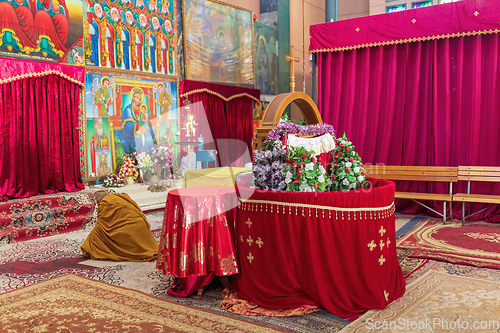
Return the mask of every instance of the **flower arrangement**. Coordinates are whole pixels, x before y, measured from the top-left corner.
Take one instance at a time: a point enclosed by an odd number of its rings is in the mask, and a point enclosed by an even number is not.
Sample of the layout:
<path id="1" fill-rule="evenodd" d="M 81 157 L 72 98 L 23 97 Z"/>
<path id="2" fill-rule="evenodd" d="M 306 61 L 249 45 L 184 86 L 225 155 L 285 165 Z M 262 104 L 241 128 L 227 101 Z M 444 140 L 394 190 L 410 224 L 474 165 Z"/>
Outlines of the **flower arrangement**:
<path id="1" fill-rule="evenodd" d="M 298 136 L 318 136 L 326 133 L 330 133 L 334 137 L 334 131 L 333 126 L 326 124 L 305 125 L 301 125 L 289 122 L 285 119 L 281 119 L 274 129 L 270 131 L 266 139 L 267 140 L 282 140 L 283 135 L 290 134 L 294 134 Z"/>
<path id="2" fill-rule="evenodd" d="M 143 152 L 139 153 L 137 156 L 138 167 L 142 170 L 144 176 L 151 176 L 155 175 L 160 176 L 164 179 L 178 179 L 182 178 L 182 173 L 180 169 L 174 165 L 175 158 L 173 152 L 173 151 L 169 145 L 160 145 L 162 146 L 153 147 L 149 153 Z"/>
<path id="3" fill-rule="evenodd" d="M 123 179 L 114 174 L 112 174 L 105 178 L 103 182 L 104 184 L 103 186 L 107 188 L 110 187 L 121 187 L 125 185 L 125 183 Z"/>
<path id="4" fill-rule="evenodd" d="M 119 173 L 119 177 L 123 178 L 131 176 L 135 181 L 139 175 L 138 171 L 137 170 L 134 165 L 134 160 L 129 155 L 125 155 L 123 158 L 123 163 L 120 169 Z"/>
<path id="5" fill-rule="evenodd" d="M 286 173 L 285 178 L 286 188 L 288 191 L 313 192 L 318 191 L 322 192 L 328 190 L 329 179 L 326 175 L 326 171 L 323 166 L 319 165 L 314 151 L 308 151 L 303 147 L 289 147 L 288 148 L 287 164 L 285 166 Z"/>
<path id="6" fill-rule="evenodd" d="M 354 151 L 354 147 L 351 142 L 347 140 L 345 133 L 344 133 L 343 137 L 337 139 L 338 143 L 335 149 L 333 161 L 330 169 L 331 171 L 331 176 L 330 191 L 351 190 L 355 190 L 361 188 L 368 188 L 369 184 L 366 180 L 363 165 L 361 159 L 358 154 Z"/>
<path id="7" fill-rule="evenodd" d="M 286 189 L 285 176 L 285 166 L 287 153 L 285 147 L 280 140 L 269 140 L 262 143 L 262 150 L 258 150 L 254 151 L 254 156 L 255 164 L 253 168 L 254 181 L 257 188 L 265 190 L 273 190 L 280 191 Z"/>

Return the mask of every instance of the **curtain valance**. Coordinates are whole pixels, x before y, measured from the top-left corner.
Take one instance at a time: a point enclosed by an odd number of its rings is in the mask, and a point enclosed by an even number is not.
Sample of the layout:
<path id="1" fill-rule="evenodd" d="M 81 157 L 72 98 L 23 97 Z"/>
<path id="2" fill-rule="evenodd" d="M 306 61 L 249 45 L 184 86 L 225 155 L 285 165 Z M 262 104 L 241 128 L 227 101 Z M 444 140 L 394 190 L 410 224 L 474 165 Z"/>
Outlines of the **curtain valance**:
<path id="1" fill-rule="evenodd" d="M 198 81 L 187 80 L 183 80 L 181 87 L 181 101 L 184 97 L 188 97 L 193 94 L 208 93 L 218 97 L 227 102 L 228 101 L 236 98 L 243 97 L 247 97 L 259 103 L 260 103 L 260 90 L 258 89 L 248 88 L 236 86 L 231 86 Z"/>
<path id="2" fill-rule="evenodd" d="M 453 37 L 495 33 L 500 32 L 500 2 L 496 1 L 472 0 L 465 0 L 457 2 L 392 13 L 388 13 L 314 25 L 310 26 L 310 52 L 331 52 L 386 45 L 399 44 L 418 41 L 441 39 Z"/>
<path id="3" fill-rule="evenodd" d="M 47 76 L 48 75 L 56 75 L 82 87 L 84 86 L 84 82 L 85 68 L 82 66 L 77 66 L 63 65 L 46 62 L 42 62 L 20 59 L 0 57 L 1 70 L 0 71 L 0 84 L 11 82 L 27 78 Z"/>

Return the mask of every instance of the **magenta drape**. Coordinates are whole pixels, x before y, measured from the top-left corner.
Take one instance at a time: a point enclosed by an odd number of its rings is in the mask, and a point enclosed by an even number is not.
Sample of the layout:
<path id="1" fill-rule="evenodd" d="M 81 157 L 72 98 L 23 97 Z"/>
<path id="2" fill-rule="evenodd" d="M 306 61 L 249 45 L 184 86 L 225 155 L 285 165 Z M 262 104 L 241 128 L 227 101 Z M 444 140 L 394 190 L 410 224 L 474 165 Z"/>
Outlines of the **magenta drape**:
<path id="1" fill-rule="evenodd" d="M 191 104 L 198 102 L 202 102 L 204 111 L 208 122 L 208 129 L 202 129 L 200 126 L 201 133 L 204 138 L 213 138 L 213 142 L 205 146 L 205 149 L 218 149 L 219 166 L 227 166 L 242 167 L 248 161 L 251 156 L 251 145 L 253 137 L 253 102 L 260 99 L 260 90 L 256 89 L 223 85 L 189 80 L 182 80 L 180 95 L 186 94 Z M 197 113 L 201 112 L 201 108 L 193 107 L 192 112 Z M 201 91 L 199 89 L 207 89 L 222 96 L 223 98 L 205 90 Z M 181 97 L 181 105 L 184 105 L 185 97 Z M 200 119 L 200 115 L 196 114 L 195 118 Z M 181 116 L 181 123 L 184 121 Z"/>
<path id="2" fill-rule="evenodd" d="M 436 5 L 386 14 L 373 15 L 351 19 L 314 25 L 309 26 L 311 38 L 309 52 L 326 52 L 339 51 L 357 48 L 369 47 L 424 40 L 447 38 L 472 34 L 498 33 L 500 17 L 500 2 L 487 0 L 464 0 L 456 2 Z"/>
<path id="3" fill-rule="evenodd" d="M 461 165 L 500 166 L 500 133 L 497 129 L 500 119 L 499 107 L 500 99 L 499 34 L 479 35 L 374 47 L 319 54 L 319 106 L 324 122 L 332 124 L 339 135 L 345 132 L 356 148 L 365 163 L 399 165 L 456 166 Z M 397 183 L 398 190 L 407 191 L 445 193 L 449 190 L 445 184 L 408 183 Z M 491 184 L 478 183 L 472 186 L 473 193 L 500 194 L 498 187 Z M 497 207 L 475 216 L 488 221 L 500 221 L 500 211 Z M 407 213 L 423 212 L 418 205 L 400 202 L 398 208 Z M 457 203 L 453 209 L 454 217 L 461 218 L 461 207 Z M 454 192 L 466 191 L 466 184 L 460 183 L 455 186 Z M 442 204 L 434 203 L 435 209 L 441 211 Z M 472 210 L 483 206 L 473 204 Z"/>
<path id="4" fill-rule="evenodd" d="M 0 122 L 2 126 L 0 130 L 0 148 L 2 155 L 0 162 L 0 200 L 5 200 L 61 191 L 73 192 L 84 188 L 80 171 L 78 116 L 79 114 L 80 86 L 58 75 L 52 74 L 42 76 L 25 78 L 0 84 Z"/>

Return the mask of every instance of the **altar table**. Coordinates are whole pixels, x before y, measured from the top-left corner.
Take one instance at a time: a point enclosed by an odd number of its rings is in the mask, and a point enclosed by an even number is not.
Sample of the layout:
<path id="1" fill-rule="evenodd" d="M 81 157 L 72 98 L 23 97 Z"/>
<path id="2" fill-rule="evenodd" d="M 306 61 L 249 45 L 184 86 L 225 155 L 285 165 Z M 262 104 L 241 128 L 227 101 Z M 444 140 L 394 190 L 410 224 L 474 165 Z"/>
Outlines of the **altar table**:
<path id="1" fill-rule="evenodd" d="M 172 190 L 168 193 L 160 242 L 157 262 L 156 266 L 166 275 L 178 275 L 179 279 L 177 288 L 184 289 L 176 292 L 176 296 L 187 296 L 204 285 L 209 284 L 214 276 L 224 276 L 239 273 L 239 270 L 233 235 L 237 202 L 235 187 L 193 187 Z"/>
<path id="2" fill-rule="evenodd" d="M 242 197 L 250 199 L 240 201 L 236 230 L 241 274 L 232 277 L 232 285 L 239 298 L 245 299 L 267 308 L 290 309 L 306 306 L 321 306 L 334 315 L 345 318 L 373 309 L 382 309 L 405 293 L 405 279 L 398 262 L 396 253 L 394 200 L 395 186 L 393 181 L 370 179 L 374 187 L 370 190 L 311 193 L 285 192 L 256 190 L 248 187 L 238 187 Z"/>

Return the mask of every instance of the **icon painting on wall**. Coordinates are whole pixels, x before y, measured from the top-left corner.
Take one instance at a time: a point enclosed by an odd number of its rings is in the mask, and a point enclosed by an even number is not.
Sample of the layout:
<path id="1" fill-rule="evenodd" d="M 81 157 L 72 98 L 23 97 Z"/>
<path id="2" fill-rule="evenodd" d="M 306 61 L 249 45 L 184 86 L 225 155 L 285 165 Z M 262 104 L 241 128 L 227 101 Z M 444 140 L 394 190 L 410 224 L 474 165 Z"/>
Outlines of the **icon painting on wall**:
<path id="1" fill-rule="evenodd" d="M 178 71 L 177 55 L 178 51 L 177 44 L 177 0 L 108 0 L 102 1 L 90 0 L 85 4 L 84 15 L 84 43 L 85 61 L 87 65 L 111 68 L 172 75 L 177 75 Z"/>
<path id="2" fill-rule="evenodd" d="M 83 49 L 82 4 L 81 0 L 0 0 L 0 55 L 8 56 L 25 57 L 29 56 L 35 60 L 41 60 L 68 63 L 75 65 L 83 65 Z"/>
<path id="3" fill-rule="evenodd" d="M 86 131 L 87 159 L 86 163 L 87 179 L 98 178 L 113 173 L 125 154 L 144 151 L 148 151 L 155 146 L 167 144 L 173 147 L 174 135 L 177 131 L 177 82 L 174 78 L 157 81 L 136 77 L 121 77 L 93 74 L 87 74 L 85 91 Z"/>

